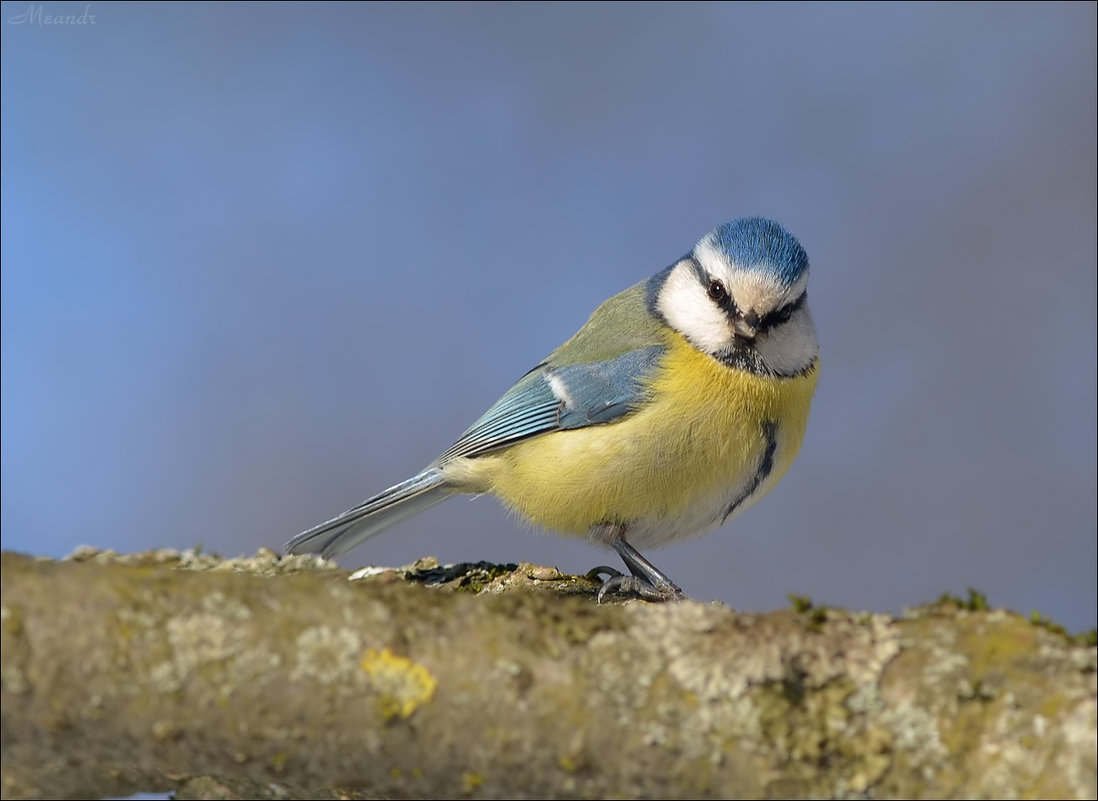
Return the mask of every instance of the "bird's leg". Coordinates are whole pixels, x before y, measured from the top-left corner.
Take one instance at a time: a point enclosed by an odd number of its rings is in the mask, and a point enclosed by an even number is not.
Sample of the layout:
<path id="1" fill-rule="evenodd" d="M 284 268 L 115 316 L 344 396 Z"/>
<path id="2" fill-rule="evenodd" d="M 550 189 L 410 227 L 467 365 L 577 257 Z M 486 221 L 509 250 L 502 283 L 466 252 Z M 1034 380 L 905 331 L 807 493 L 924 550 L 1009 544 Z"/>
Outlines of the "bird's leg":
<path id="1" fill-rule="evenodd" d="M 608 576 L 598 591 L 597 600 L 600 604 L 609 594 L 633 596 L 650 601 L 669 601 L 686 599 L 683 591 L 624 539 L 624 526 L 618 524 L 600 526 L 593 534 L 595 539 L 611 544 L 622 558 L 632 575 L 625 575 L 610 567 L 600 566 L 594 568 L 586 574 L 593 579 L 603 575 Z"/>

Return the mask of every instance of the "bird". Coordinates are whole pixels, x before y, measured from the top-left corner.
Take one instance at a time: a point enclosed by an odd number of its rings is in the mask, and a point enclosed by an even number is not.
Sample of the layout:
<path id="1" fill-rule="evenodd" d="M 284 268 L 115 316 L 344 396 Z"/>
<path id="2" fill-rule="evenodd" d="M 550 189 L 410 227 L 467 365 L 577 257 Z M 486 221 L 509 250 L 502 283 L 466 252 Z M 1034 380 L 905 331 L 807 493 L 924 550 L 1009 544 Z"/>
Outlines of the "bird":
<path id="1" fill-rule="evenodd" d="M 790 467 L 803 441 L 819 374 L 819 347 L 807 299 L 808 257 L 800 242 L 779 223 L 764 217 L 744 217 L 724 223 L 702 237 L 688 253 L 660 271 L 604 301 L 576 333 L 525 374 L 450 446 L 418 474 L 295 536 L 283 548 L 287 554 L 313 553 L 331 559 L 455 494 L 490 494 L 535 527 L 588 539 L 619 554 L 629 574 L 601 564 L 587 575 L 598 581 L 597 602 L 617 595 L 659 602 L 685 599 L 685 592 L 640 552 L 715 530 L 765 496 Z"/>

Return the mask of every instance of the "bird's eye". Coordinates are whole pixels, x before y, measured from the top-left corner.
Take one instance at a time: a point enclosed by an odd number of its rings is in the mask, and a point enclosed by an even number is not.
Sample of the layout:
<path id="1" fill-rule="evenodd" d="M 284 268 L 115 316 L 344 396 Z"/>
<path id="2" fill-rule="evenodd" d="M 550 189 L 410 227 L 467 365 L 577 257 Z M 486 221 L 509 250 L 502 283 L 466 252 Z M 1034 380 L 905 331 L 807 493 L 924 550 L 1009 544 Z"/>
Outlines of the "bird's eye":
<path id="1" fill-rule="evenodd" d="M 707 293 L 709 298 L 718 303 L 722 303 L 727 300 L 728 296 L 727 290 L 719 280 L 715 279 L 711 279 L 707 288 Z"/>
<path id="2" fill-rule="evenodd" d="M 796 300 L 768 313 L 764 319 L 765 327 L 770 327 L 780 325 L 789 321 L 793 315 L 805 302 L 806 295 L 803 293 Z"/>

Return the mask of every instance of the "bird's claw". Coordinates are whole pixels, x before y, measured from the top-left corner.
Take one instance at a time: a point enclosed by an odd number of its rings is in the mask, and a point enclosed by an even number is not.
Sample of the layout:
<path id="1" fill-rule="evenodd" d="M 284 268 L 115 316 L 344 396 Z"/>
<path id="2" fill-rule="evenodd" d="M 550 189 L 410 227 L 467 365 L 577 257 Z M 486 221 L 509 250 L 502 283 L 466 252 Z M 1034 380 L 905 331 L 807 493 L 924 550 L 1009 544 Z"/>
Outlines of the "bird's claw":
<path id="1" fill-rule="evenodd" d="M 633 575 L 627 575 L 613 568 L 605 566 L 597 566 L 586 573 L 586 578 L 599 579 L 603 574 L 607 576 L 597 593 L 597 603 L 602 603 L 609 595 L 618 595 L 626 597 L 633 597 L 652 602 L 663 602 L 684 600 L 686 596 L 678 586 L 670 582 L 650 583 L 644 578 Z"/>

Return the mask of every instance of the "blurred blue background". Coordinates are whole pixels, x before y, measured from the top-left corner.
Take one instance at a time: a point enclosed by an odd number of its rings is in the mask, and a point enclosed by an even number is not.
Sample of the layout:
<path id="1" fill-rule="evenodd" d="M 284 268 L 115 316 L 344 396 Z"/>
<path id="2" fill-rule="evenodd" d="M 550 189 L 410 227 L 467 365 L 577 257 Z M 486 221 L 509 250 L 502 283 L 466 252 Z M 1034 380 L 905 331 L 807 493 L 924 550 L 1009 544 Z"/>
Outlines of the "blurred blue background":
<path id="1" fill-rule="evenodd" d="M 973 586 L 1020 613 L 1036 609 L 1075 630 L 1096 623 L 1096 15 L 1094 3 L 969 5 L 431 5 L 3 3 L 2 38 L 2 547 L 58 557 L 82 543 L 123 550 L 199 545 L 231 555 L 280 546 L 291 535 L 410 475 L 432 459 L 520 375 L 573 332 L 602 299 L 671 263 L 720 221 L 754 213 L 781 219 L 803 242 L 814 266 L 810 292 L 822 346 L 822 376 L 803 451 L 789 475 L 767 499 L 717 533 L 649 555 L 691 595 L 754 611 L 784 606 L 788 591 L 858 609 L 893 611 Z M 493 499 L 454 499 L 350 553 L 343 564 L 405 564 L 415 559 L 533 561 L 581 572 L 613 555 L 515 524 Z M 92 13 L 94 23 L 46 25 L 27 8 L 58 15 Z"/>

